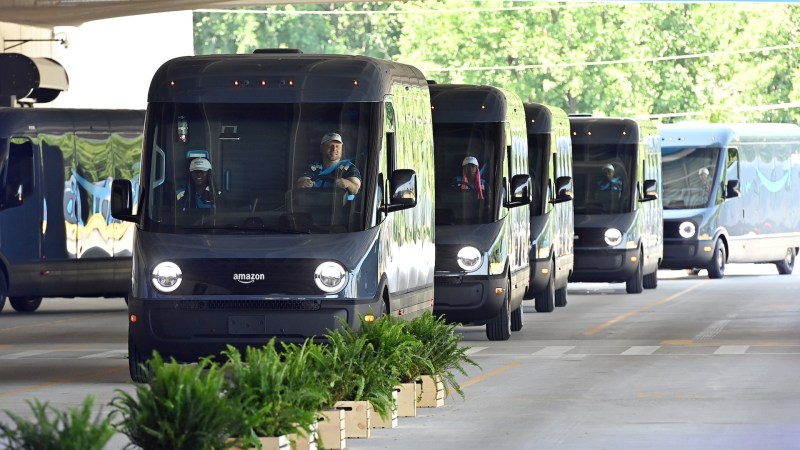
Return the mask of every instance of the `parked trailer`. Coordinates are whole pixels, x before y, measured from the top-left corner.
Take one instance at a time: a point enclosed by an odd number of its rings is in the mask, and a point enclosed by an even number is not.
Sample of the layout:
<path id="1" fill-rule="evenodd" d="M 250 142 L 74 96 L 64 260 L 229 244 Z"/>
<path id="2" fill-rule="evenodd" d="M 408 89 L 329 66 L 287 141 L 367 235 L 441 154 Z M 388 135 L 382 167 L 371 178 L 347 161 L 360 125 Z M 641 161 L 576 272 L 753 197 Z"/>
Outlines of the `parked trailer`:
<path id="1" fill-rule="evenodd" d="M 570 117 L 573 149 L 573 171 L 575 179 L 575 265 L 571 282 L 625 282 L 627 293 L 641 293 L 643 288 L 657 288 L 657 270 L 663 258 L 663 224 L 661 198 L 661 166 L 660 141 L 656 127 L 651 122 L 620 118 Z"/>
<path id="2" fill-rule="evenodd" d="M 662 159 L 664 178 L 664 209 L 665 257 L 662 267 L 669 269 L 687 269 L 696 273 L 701 269 L 707 269 L 709 278 L 718 279 L 724 277 L 726 263 L 774 263 L 780 274 L 791 274 L 800 243 L 800 212 L 796 209 L 800 201 L 800 127 L 793 124 L 762 123 L 758 124 L 695 124 L 663 125 L 659 126 L 662 142 Z"/>
<path id="3" fill-rule="evenodd" d="M 43 297 L 103 296 L 108 297 L 125 297 L 129 290 L 134 226 L 112 218 L 110 213 L 111 179 L 124 176 L 138 185 L 144 118 L 144 111 L 130 110 L 44 109 L 2 107 L 0 111 L 0 260 L 0 311 L 9 297 L 12 308 L 20 312 L 33 312 L 39 307 Z"/>
<path id="4" fill-rule="evenodd" d="M 552 312 L 556 306 L 562 307 L 567 305 L 567 285 L 574 266 L 574 216 L 572 198 L 572 148 L 569 119 L 564 111 L 555 107 L 538 104 L 525 104 L 529 157 L 529 170 L 534 184 L 531 207 L 530 285 L 525 299 L 535 298 L 536 312 Z"/>
<path id="5" fill-rule="evenodd" d="M 486 333 L 489 340 L 508 340 L 511 332 L 520 330 L 523 325 L 522 298 L 529 284 L 530 200 L 531 183 L 528 171 L 528 153 L 523 104 L 515 94 L 491 86 L 432 84 L 430 88 L 434 134 L 434 152 L 436 168 L 436 257 L 434 313 L 443 315 L 449 322 L 486 326 Z M 478 172 L 473 180 L 469 174 L 470 169 Z"/>
<path id="6" fill-rule="evenodd" d="M 216 355 L 229 344 L 241 348 L 264 345 L 273 337 L 282 342 L 298 342 L 347 325 L 356 329 L 361 321 L 386 313 L 410 319 L 432 310 L 434 261 L 432 132 L 429 93 L 425 76 L 412 66 L 367 57 L 258 51 L 251 55 L 219 55 L 176 58 L 163 64 L 154 75 L 149 92 L 139 212 L 133 214 L 130 184 L 123 180 L 114 180 L 113 215 L 136 223 L 129 323 L 129 357 L 131 377 L 139 382 L 145 378 L 141 366 L 154 350 L 180 361 L 192 361 L 204 355 Z M 189 167 L 198 157 L 209 161 L 194 164 L 210 170 L 211 185 L 204 195 L 205 208 L 187 207 Z M 343 144 L 343 163 L 328 167 L 319 158 L 329 132 Z M 352 192 L 352 169 L 360 171 L 360 187 Z M 306 179 L 320 187 L 303 188 Z"/>

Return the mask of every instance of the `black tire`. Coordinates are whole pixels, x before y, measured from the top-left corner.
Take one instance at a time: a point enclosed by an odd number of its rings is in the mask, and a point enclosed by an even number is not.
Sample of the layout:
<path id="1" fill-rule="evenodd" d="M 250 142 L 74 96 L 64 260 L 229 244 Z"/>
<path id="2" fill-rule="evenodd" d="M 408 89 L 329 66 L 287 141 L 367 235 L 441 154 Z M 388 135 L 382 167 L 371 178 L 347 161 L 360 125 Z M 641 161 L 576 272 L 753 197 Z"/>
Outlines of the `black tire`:
<path id="1" fill-rule="evenodd" d="M 555 294 L 555 307 L 565 307 L 568 301 L 567 296 L 567 286 L 562 287 L 564 288 L 556 289 Z"/>
<path id="2" fill-rule="evenodd" d="M 644 275 L 643 280 L 643 289 L 653 289 L 657 288 L 658 283 L 657 270 L 649 274 Z"/>
<path id="3" fill-rule="evenodd" d="M 8 289 L 8 284 L 4 273 L 0 269 L 0 312 L 2 311 L 5 305 Z"/>
<path id="4" fill-rule="evenodd" d="M 42 297 L 9 297 L 10 303 L 14 310 L 21 313 L 30 313 L 36 311 L 39 307 L 42 301 Z"/>
<path id="5" fill-rule="evenodd" d="M 694 268 L 690 269 L 686 269 L 686 273 L 689 275 L 694 275 L 694 276 L 698 275 L 701 270 L 702 269 L 697 268 Z"/>
<path id="6" fill-rule="evenodd" d="M 632 294 L 638 294 L 643 292 L 643 257 L 640 252 L 636 269 L 634 273 L 630 279 L 626 281 L 626 292 Z"/>
<path id="7" fill-rule="evenodd" d="M 128 339 L 128 348 L 129 352 L 128 357 L 129 367 L 129 371 L 132 381 L 139 383 L 149 383 L 148 368 L 148 359 L 139 350 L 132 341 L 131 337 L 129 332 Z"/>
<path id="8" fill-rule="evenodd" d="M 511 292 L 508 285 L 506 290 L 501 311 L 486 324 L 486 332 L 487 338 L 491 341 L 504 341 L 510 339 L 511 327 L 510 296 Z"/>
<path id="9" fill-rule="evenodd" d="M 776 267 L 780 275 L 791 275 L 793 271 L 794 266 L 796 257 L 796 253 L 794 248 L 788 248 L 784 260 L 775 262 Z"/>
<path id="10" fill-rule="evenodd" d="M 551 269 L 548 282 L 545 288 L 540 292 L 535 295 L 535 308 L 537 312 L 552 312 L 555 308 L 555 298 L 556 294 L 555 287 L 554 273 Z"/>
<path id="11" fill-rule="evenodd" d="M 715 244 L 714 252 L 712 258 L 707 268 L 708 274 L 708 278 L 713 279 L 720 279 L 724 277 L 726 262 L 726 252 L 721 240 L 718 239 Z"/>

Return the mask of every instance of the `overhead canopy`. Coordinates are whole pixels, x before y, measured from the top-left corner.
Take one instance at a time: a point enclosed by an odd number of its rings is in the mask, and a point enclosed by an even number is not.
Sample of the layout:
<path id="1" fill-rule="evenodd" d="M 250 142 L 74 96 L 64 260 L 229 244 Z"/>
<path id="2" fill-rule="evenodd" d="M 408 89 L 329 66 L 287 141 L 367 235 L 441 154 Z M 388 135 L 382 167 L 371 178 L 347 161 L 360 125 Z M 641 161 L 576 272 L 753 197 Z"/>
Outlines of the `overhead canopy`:
<path id="1" fill-rule="evenodd" d="M 85 22 L 96 20 L 135 15 L 210 8 L 230 8 L 248 6 L 311 3 L 320 3 L 320 0 L 217 0 L 104 0 L 0 0 L 0 21 L 47 28 L 58 26 L 78 26 Z"/>
<path id="2" fill-rule="evenodd" d="M 52 101 L 63 91 L 68 89 L 68 76 L 63 66 L 51 58 L 31 58 L 21 54 L 13 53 L 2 53 L 0 57 L 0 98 L 7 99 L 14 98 L 21 103 L 43 103 Z M 2 103 L 9 103 L 5 99 Z"/>

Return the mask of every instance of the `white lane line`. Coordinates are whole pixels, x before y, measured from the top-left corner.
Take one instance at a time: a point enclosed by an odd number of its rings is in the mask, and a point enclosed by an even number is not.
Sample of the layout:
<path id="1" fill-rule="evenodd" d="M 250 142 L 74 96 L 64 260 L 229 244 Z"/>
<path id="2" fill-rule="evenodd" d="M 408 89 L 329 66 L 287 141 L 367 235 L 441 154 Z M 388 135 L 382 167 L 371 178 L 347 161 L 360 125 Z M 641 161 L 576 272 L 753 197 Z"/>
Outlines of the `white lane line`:
<path id="1" fill-rule="evenodd" d="M 0 356 L 0 359 L 4 359 L 11 360 L 25 358 L 39 355 L 53 352 L 55 350 L 31 350 L 27 351 L 9 354 L 4 355 Z"/>
<path id="2" fill-rule="evenodd" d="M 623 355 L 651 355 L 662 347 L 660 346 L 632 346 L 620 354 Z"/>
<path id="3" fill-rule="evenodd" d="M 468 355 L 472 355 L 486 349 L 487 347 L 471 347 L 465 351 L 465 354 Z"/>
<path id="4" fill-rule="evenodd" d="M 532 356 L 559 356 L 563 355 L 571 350 L 575 348 L 575 346 L 548 346 L 533 353 Z"/>
<path id="5" fill-rule="evenodd" d="M 743 354 L 749 349 L 750 345 L 721 345 L 718 349 L 714 351 L 714 354 L 719 355 L 730 355 Z"/>
<path id="6" fill-rule="evenodd" d="M 118 350 L 113 350 L 91 354 L 82 356 L 77 359 L 109 359 L 113 358 L 118 357 L 127 353 L 127 350 L 121 349 L 116 349 Z"/>

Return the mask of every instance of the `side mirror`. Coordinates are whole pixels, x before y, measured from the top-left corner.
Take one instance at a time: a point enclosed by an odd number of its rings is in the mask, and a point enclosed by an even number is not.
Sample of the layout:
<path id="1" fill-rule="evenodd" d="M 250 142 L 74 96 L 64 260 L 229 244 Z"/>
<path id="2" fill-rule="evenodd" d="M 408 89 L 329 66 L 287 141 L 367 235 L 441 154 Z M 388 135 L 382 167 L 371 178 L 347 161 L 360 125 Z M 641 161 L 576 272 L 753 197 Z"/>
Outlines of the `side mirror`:
<path id="1" fill-rule="evenodd" d="M 530 204 L 531 200 L 531 179 L 529 174 L 517 174 L 512 177 L 510 191 L 510 200 L 505 202 L 504 207 L 511 208 Z"/>
<path id="2" fill-rule="evenodd" d="M 138 222 L 138 216 L 133 214 L 132 193 L 132 183 L 128 180 L 115 180 L 112 181 L 111 192 L 111 216 L 117 219 L 130 222 Z"/>
<path id="3" fill-rule="evenodd" d="M 659 198 L 657 181 L 655 180 L 649 179 L 644 181 L 643 186 L 643 195 L 640 201 L 644 202 L 649 201 L 656 200 Z"/>
<path id="4" fill-rule="evenodd" d="M 414 207 L 417 203 L 417 177 L 415 171 L 411 169 L 397 169 L 391 175 L 389 182 L 389 203 L 386 207 L 387 212 L 402 210 Z"/>
<path id="5" fill-rule="evenodd" d="M 556 193 L 555 198 L 550 202 L 554 204 L 573 200 L 572 178 L 568 176 L 561 176 L 556 179 Z"/>
<path id="6" fill-rule="evenodd" d="M 741 195 L 739 184 L 739 180 L 728 180 L 726 188 L 725 198 L 733 198 L 740 197 Z"/>

